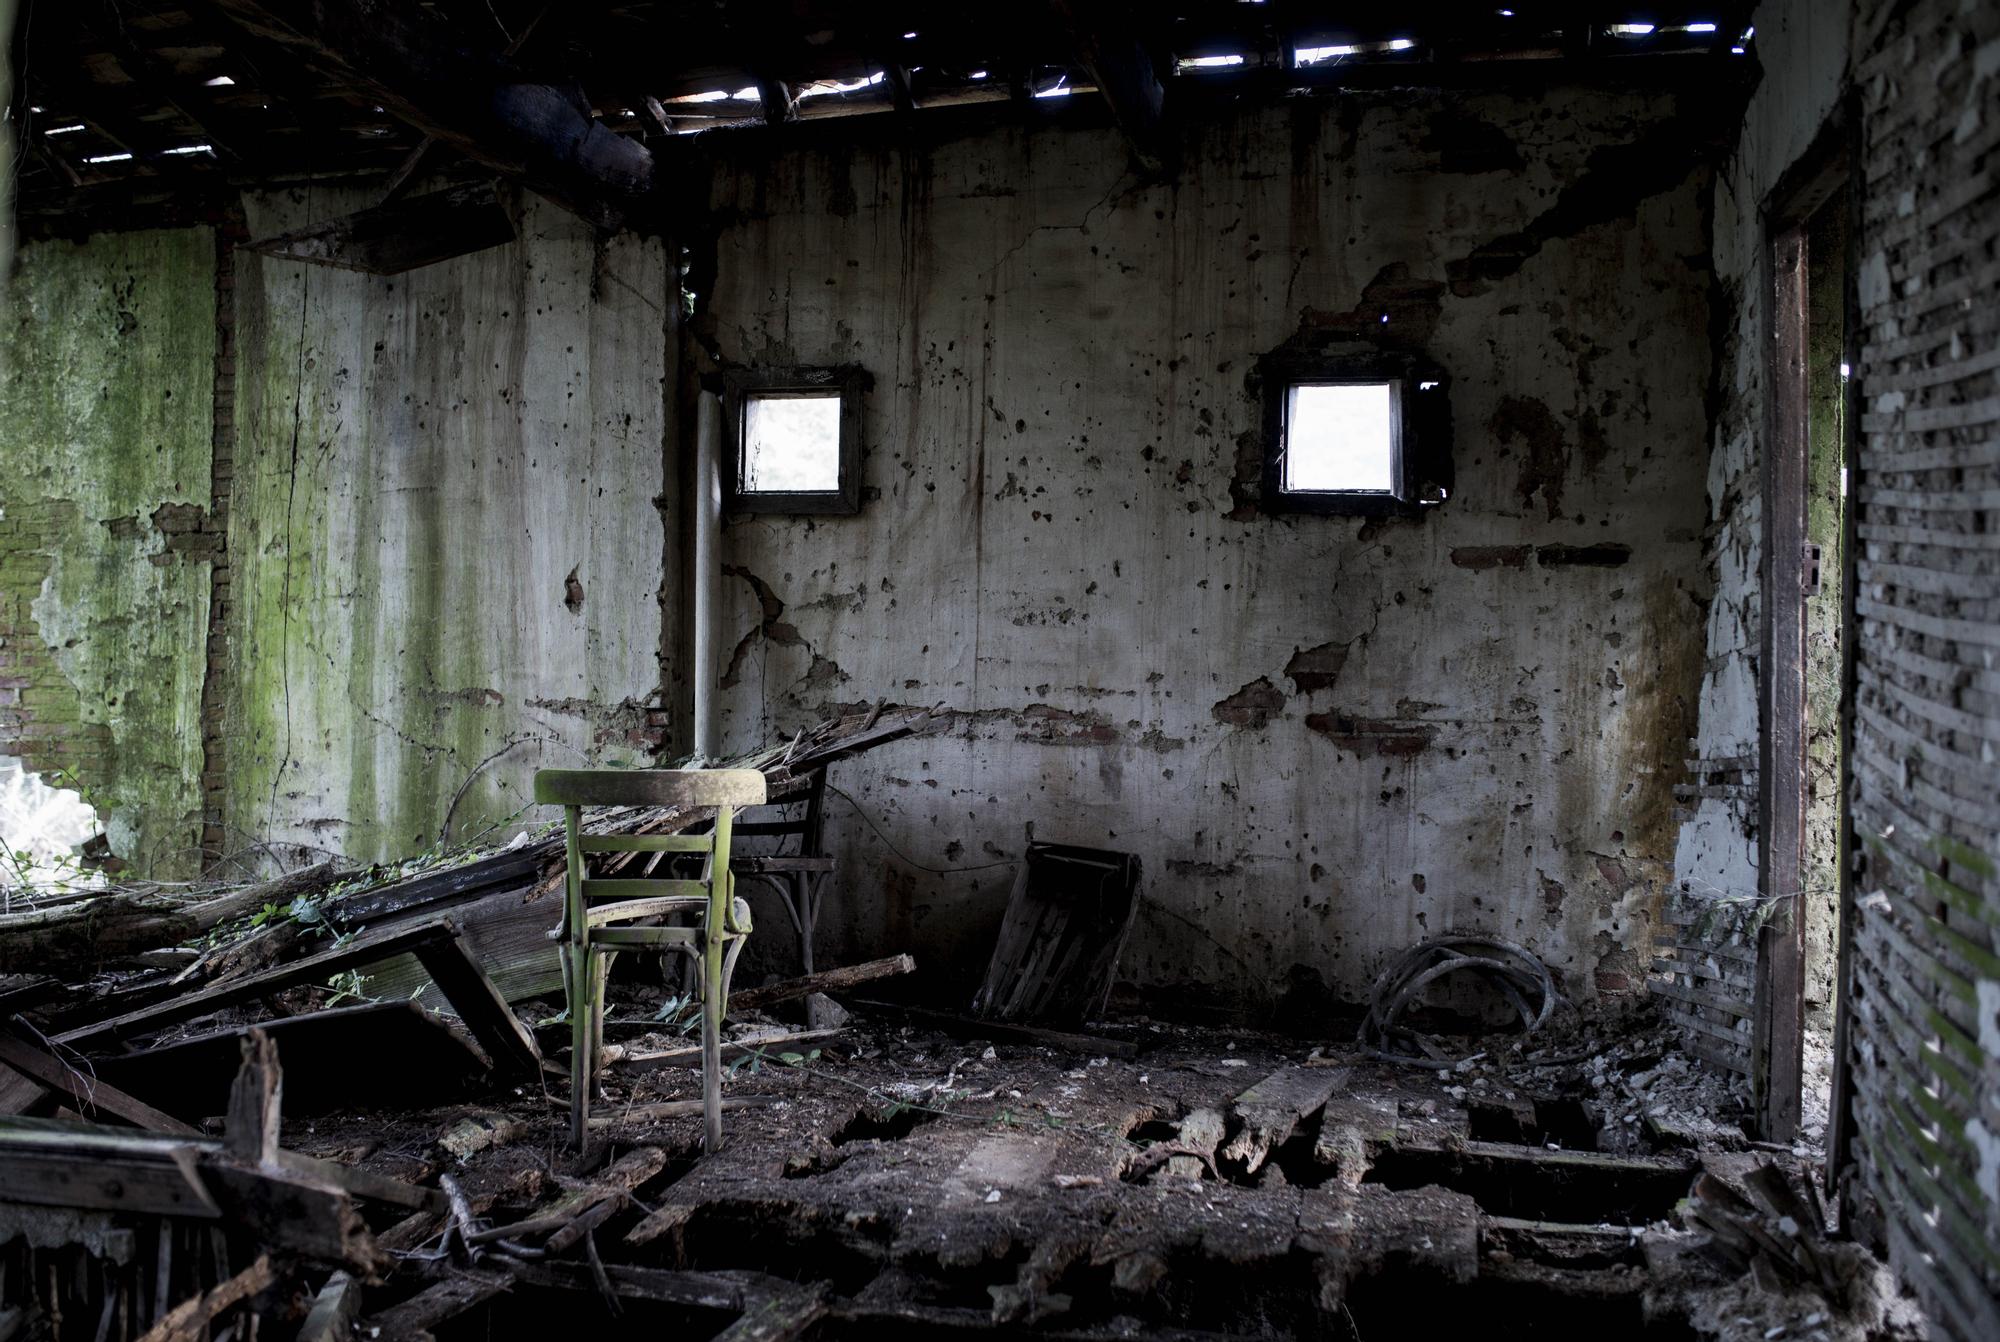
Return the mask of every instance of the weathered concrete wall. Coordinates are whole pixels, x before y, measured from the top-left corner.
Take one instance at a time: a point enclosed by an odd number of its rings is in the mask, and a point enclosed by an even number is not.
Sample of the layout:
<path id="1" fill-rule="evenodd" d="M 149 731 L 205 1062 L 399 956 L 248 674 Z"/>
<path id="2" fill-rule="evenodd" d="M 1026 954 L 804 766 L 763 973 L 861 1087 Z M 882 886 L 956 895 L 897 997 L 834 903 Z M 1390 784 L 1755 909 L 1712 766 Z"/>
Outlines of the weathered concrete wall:
<path id="1" fill-rule="evenodd" d="M 1691 819 L 1681 829 L 1674 863 L 1677 881 L 1695 897 L 1749 900 L 1758 894 L 1759 680 L 1762 628 L 1761 568 L 1763 557 L 1762 445 L 1765 434 L 1765 346 L 1769 301 L 1761 283 L 1766 242 L 1761 211 L 1783 174 L 1798 162 L 1842 97 L 1851 5 L 1812 0 L 1761 5 L 1755 20 L 1757 57 L 1764 69 L 1735 145 L 1714 186 L 1714 259 L 1722 318 L 1715 327 L 1718 407 L 1708 466 L 1709 540 L 1715 595 L 1707 619 L 1707 653 L 1690 784 L 1698 790 Z M 1830 1024 L 1833 983 L 1834 892 L 1819 882 L 1809 919 L 1808 993 L 1815 1024 Z M 1836 579 L 1815 612 L 1815 633 L 1827 634 L 1827 602 L 1839 600 Z M 1813 775 L 1822 786 L 1815 833 L 1826 834 L 1824 774 Z"/>
<path id="2" fill-rule="evenodd" d="M 674 284 L 661 244 L 626 238 L 601 245 L 571 216 L 529 197 L 521 212 L 519 243 L 387 279 L 239 255 L 239 425 L 229 544 L 234 570 L 229 626 L 235 675 L 228 735 L 228 816 L 233 842 L 272 840 L 371 858 L 406 856 L 434 843 L 450 811 L 453 837 L 467 837 L 524 806 L 535 766 L 650 758 L 667 716 L 660 700 L 662 595 L 673 576 L 663 559 Z M 289 229 L 365 204 L 361 197 L 322 190 L 247 200 L 251 236 Z"/>
<path id="3" fill-rule="evenodd" d="M 201 752 L 198 722 L 210 580 L 199 522 L 209 499 L 211 381 L 214 356 L 214 239 L 206 229 L 104 235 L 83 244 L 46 241 L 21 250 L 0 333 L 0 689 L 0 752 L 19 755 L 35 770 L 66 773 L 103 814 L 114 853 L 144 875 L 177 878 L 198 869 Z"/>
<path id="4" fill-rule="evenodd" d="M 732 525 L 726 738 L 733 747 L 787 731 L 837 701 L 943 702 L 964 714 L 953 733 L 872 754 L 834 773 L 900 851 L 834 801 L 843 870 L 827 921 L 835 946 L 911 948 L 943 980 L 977 973 L 1026 837 L 1130 848 L 1147 862 L 1146 905 L 1123 965 L 1138 982 L 1242 1007 L 1325 986 L 1352 999 L 1392 953 L 1430 934 L 1480 927 L 1536 946 L 1578 997 L 1639 986 L 1649 900 L 1663 886 L 1676 835 L 1673 799 L 1701 676 L 1703 479 L 1709 378 L 1706 178 L 1665 97 L 1553 92 L 1538 96 L 1356 97 L 1244 112 L 1190 132 L 1177 185 L 1135 186 L 1112 132 L 1003 129 L 927 149 L 886 146 L 732 153 L 713 188 L 725 227 L 699 336 L 725 362 L 864 363 L 877 377 L 867 408 L 866 506 L 858 518 L 761 518 Z M 1427 351 L 1453 375 L 1457 491 L 1421 524 L 1260 515 L 1254 502 L 1258 405 L 1245 380 L 1256 359 L 1303 329 L 1386 333 Z"/>

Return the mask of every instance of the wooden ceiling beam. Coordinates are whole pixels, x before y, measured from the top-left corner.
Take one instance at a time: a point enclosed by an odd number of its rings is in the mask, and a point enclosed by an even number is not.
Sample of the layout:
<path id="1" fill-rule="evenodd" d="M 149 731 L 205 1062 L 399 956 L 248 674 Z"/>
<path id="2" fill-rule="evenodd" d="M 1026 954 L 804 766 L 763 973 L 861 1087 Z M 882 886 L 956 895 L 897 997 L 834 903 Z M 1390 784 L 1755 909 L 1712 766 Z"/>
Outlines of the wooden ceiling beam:
<path id="1" fill-rule="evenodd" d="M 579 90 L 534 80 L 494 43 L 471 40 L 428 10 L 394 0 L 213 0 L 214 6 L 255 42 L 280 50 L 318 76 L 351 83 L 439 145 L 515 179 L 602 228 L 656 230 L 662 223 L 665 191 L 656 189 L 656 162 L 646 147 L 595 120 Z"/>
<path id="2" fill-rule="evenodd" d="M 1172 155 L 1166 121 L 1165 91 L 1151 53 L 1141 38 L 1131 8 L 1114 0 L 1049 0 L 1050 8 L 1067 32 L 1077 59 L 1108 104 L 1144 172 L 1156 176 L 1166 172 Z"/>

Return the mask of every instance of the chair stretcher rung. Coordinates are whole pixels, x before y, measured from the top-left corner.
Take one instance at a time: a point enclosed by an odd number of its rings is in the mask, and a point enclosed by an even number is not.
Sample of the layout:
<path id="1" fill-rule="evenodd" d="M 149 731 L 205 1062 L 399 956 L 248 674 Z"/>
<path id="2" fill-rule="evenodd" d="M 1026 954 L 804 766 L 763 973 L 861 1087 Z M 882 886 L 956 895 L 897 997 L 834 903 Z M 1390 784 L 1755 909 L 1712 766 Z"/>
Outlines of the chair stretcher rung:
<path id="1" fill-rule="evenodd" d="M 652 898 L 666 896 L 677 896 L 705 901 L 709 897 L 710 885 L 706 882 L 691 880 L 613 879 L 587 879 L 582 882 L 582 893 L 585 899 L 636 898 Z"/>
<path id="2" fill-rule="evenodd" d="M 591 952 L 635 948 L 681 947 L 692 951 L 696 949 L 696 937 L 700 929 L 668 927 L 592 927 L 588 934 L 588 944 Z"/>
<path id="3" fill-rule="evenodd" d="M 617 834 L 613 835 L 581 835 L 577 845 L 582 852 L 646 852 L 707 853 L 713 849 L 713 836 L 676 834 L 655 835 Z"/>

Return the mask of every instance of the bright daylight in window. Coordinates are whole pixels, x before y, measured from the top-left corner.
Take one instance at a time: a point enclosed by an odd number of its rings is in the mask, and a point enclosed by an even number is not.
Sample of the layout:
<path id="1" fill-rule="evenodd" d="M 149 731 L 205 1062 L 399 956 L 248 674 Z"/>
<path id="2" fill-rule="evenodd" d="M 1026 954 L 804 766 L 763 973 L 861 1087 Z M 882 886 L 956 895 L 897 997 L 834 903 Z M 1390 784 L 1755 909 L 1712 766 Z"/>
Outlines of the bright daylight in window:
<path id="1" fill-rule="evenodd" d="M 744 493 L 831 493 L 840 489 L 841 398 L 838 393 L 753 392 L 745 398 L 740 491 Z"/>
<path id="2" fill-rule="evenodd" d="M 1286 405 L 1283 489 L 1288 493 L 1390 493 L 1395 489 L 1394 402 L 1390 383 L 1344 384 L 1301 383 L 1289 388 Z"/>

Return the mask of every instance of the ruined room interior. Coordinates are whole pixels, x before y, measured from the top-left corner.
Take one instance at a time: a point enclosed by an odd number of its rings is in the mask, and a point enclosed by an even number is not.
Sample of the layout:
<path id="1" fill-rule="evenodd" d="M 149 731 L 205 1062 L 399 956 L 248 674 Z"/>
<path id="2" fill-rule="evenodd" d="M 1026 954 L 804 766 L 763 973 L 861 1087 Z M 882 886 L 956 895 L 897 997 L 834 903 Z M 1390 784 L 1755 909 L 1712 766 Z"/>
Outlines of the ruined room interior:
<path id="1" fill-rule="evenodd" d="M 0 272 L 0 1342 L 671 1336 L 742 1339 L 1610 1337 L 1871 1341 L 2000 1339 L 2000 8 L 1973 0 L 1344 5 L 1318 0 L 875 0 L 0 0 L 7 49 Z"/>

